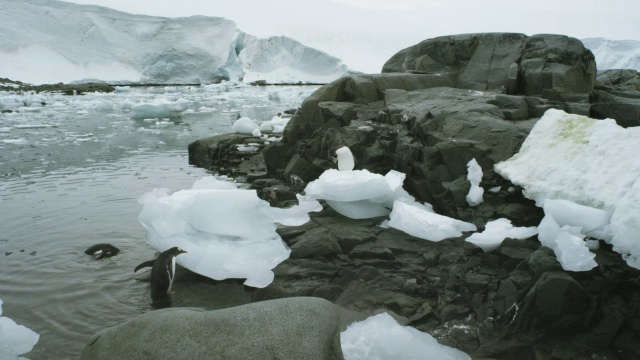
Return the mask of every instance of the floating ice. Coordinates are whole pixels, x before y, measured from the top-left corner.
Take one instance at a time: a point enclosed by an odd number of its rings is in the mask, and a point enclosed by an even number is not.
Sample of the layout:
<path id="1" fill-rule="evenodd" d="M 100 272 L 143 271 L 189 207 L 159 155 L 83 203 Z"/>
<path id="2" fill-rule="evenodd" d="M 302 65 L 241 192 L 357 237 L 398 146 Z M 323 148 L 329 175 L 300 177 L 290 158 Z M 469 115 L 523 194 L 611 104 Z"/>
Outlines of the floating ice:
<path id="1" fill-rule="evenodd" d="M 483 200 L 484 189 L 479 186 L 483 175 L 482 170 L 475 158 L 468 162 L 467 166 L 468 172 L 467 178 L 471 184 L 471 187 L 467 196 L 466 195 L 466 199 L 470 206 L 475 206 L 480 204 Z"/>
<path id="2" fill-rule="evenodd" d="M 7 360 L 14 359 L 18 359 L 18 355 L 24 354 L 30 352 L 38 341 L 39 339 L 39 335 L 25 326 L 16 324 L 13 320 L 7 317 L 0 316 L 0 359 Z M 2 315 L 2 305 L 3 301 L 0 298 L 0 315 Z"/>
<path id="3" fill-rule="evenodd" d="M 170 195 L 168 189 L 156 189 L 141 196 L 139 202 L 143 207 L 138 219 L 146 229 L 149 243 L 160 252 L 177 245 L 189 252 L 176 258 L 178 263 L 194 272 L 218 280 L 230 278 L 246 278 L 245 285 L 262 288 L 270 284 L 274 276 L 272 269 L 290 256 L 290 250 L 276 232 L 276 223 L 290 226 L 303 224 L 309 220 L 308 212 L 322 210 L 321 204 L 312 199 L 298 196 L 299 205 L 286 209 L 271 208 L 267 202 L 259 199 L 255 190 L 239 190 L 230 182 L 218 180 L 209 177 L 196 182 L 191 189 L 178 191 Z"/>
<path id="4" fill-rule="evenodd" d="M 505 238 L 520 239 L 526 239 L 535 235 L 539 232 L 536 227 L 514 227 L 511 223 L 511 221 L 505 218 L 501 218 L 496 220 L 488 222 L 485 227 L 485 230 L 481 233 L 474 233 L 465 240 L 483 249 L 484 252 L 488 252 L 498 248 Z"/>
<path id="5" fill-rule="evenodd" d="M 251 119 L 248 117 L 242 117 L 237 120 L 236 120 L 232 126 L 232 131 L 238 133 L 244 133 L 251 134 L 260 127 Z"/>
<path id="6" fill-rule="evenodd" d="M 515 184 L 522 186 L 524 195 L 536 201 L 540 207 L 547 199 L 562 199 L 571 201 L 581 205 L 603 210 L 611 215 L 610 226 L 611 242 L 614 250 L 622 254 L 630 266 L 640 268 L 640 244 L 637 240 L 637 235 L 640 231 L 640 185 L 636 183 L 640 176 L 640 163 L 637 159 L 637 155 L 640 151 L 640 127 L 621 128 L 612 119 L 598 120 L 551 109 L 537 122 L 522 146 L 518 154 L 503 162 L 496 164 L 495 170 Z M 596 236 L 607 241 L 609 236 L 605 226 L 589 232 L 589 236 Z"/>
<path id="7" fill-rule="evenodd" d="M 463 232 L 477 230 L 475 225 L 428 211 L 420 207 L 400 201 L 395 201 L 390 216 L 389 226 L 395 228 L 413 236 L 435 242 L 450 238 L 461 236 Z"/>
<path id="8" fill-rule="evenodd" d="M 471 359 L 468 355 L 457 349 L 440 344 L 431 335 L 419 331 L 411 327 L 398 324 L 389 314 L 383 313 L 368 318 L 362 321 L 351 324 L 340 335 L 341 347 L 345 360 L 384 360 L 391 359 L 414 360 L 432 359 L 445 360 L 466 360 Z"/>
<path id="9" fill-rule="evenodd" d="M 152 103 L 134 105 L 131 109 L 131 119 L 138 119 L 161 118 L 172 118 L 180 116 L 181 113 L 188 109 L 190 102 L 184 99 L 180 99 L 174 102 L 162 99 Z"/>

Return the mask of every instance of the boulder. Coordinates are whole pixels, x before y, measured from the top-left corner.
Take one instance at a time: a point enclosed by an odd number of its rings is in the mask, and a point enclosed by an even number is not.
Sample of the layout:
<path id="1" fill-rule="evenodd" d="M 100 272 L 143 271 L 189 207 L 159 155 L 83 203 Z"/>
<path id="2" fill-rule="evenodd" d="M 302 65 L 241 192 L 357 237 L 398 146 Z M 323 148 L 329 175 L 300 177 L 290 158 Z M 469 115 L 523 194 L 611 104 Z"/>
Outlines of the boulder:
<path id="1" fill-rule="evenodd" d="M 585 48 L 579 40 L 561 35 L 551 35 L 547 34 L 530 36 L 514 33 L 485 33 L 444 36 L 426 40 L 416 45 L 403 50 L 392 57 L 383 67 L 382 73 L 403 72 L 414 72 L 452 76 L 456 78 L 454 87 L 459 88 L 486 91 L 486 90 L 549 98 L 568 93 L 589 93 L 595 84 L 596 68 L 595 59 L 591 51 Z"/>
<path id="2" fill-rule="evenodd" d="M 169 308 L 146 313 L 120 325 L 102 331 L 92 337 L 81 355 L 82 360 L 113 359 L 216 359 L 343 359 L 339 335 L 345 324 L 341 324 L 341 315 L 344 321 L 350 314 L 327 300 L 301 297 L 260 302 L 221 310 L 207 311 L 190 308 Z"/>

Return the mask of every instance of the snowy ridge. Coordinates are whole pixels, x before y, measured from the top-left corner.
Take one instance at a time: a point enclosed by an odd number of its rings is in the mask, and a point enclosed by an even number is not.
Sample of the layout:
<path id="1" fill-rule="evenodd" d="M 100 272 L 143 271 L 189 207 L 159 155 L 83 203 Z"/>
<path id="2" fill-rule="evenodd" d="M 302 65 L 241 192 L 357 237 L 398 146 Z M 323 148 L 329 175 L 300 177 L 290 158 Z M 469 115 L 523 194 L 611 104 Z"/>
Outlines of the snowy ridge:
<path id="1" fill-rule="evenodd" d="M 151 84 L 174 84 L 215 83 L 221 80 L 244 81 L 265 80 L 273 83 L 292 82 L 328 82 L 346 74 L 347 68 L 338 59 L 285 37 L 258 39 L 239 30 L 234 22 L 223 18 L 196 16 L 184 18 L 169 18 L 130 14 L 96 6 L 79 5 L 52 0 L 0 0 L 0 77 L 35 83 L 71 82 L 91 78 L 113 83 L 124 82 L 137 82 Z"/>
<path id="2" fill-rule="evenodd" d="M 598 70 L 617 69 L 634 69 L 640 71 L 640 41 L 636 40 L 611 40 L 603 38 L 589 38 L 581 40 L 585 46 L 591 50 L 595 56 Z"/>

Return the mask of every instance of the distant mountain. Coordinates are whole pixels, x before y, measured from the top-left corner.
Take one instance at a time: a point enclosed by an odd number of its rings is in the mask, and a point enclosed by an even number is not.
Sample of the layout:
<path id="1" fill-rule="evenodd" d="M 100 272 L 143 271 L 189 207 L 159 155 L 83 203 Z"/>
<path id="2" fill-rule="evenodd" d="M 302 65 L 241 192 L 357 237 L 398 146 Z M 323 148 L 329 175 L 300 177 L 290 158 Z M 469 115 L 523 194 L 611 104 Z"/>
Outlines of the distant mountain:
<path id="1" fill-rule="evenodd" d="M 596 62 L 598 70 L 617 69 L 634 69 L 640 71 L 640 41 L 636 40 L 610 40 L 603 38 L 588 38 L 581 40 L 585 46 L 593 52 L 596 58 Z"/>
<path id="2" fill-rule="evenodd" d="M 347 73 L 347 67 L 338 59 L 286 37 L 257 38 L 239 30 L 234 22 L 223 18 L 196 16 L 185 18 L 168 18 L 129 14 L 102 7 L 75 4 L 52 0 L 0 0 L 0 77 L 34 83 L 43 83 L 99 80 L 112 83 L 125 82 L 137 82 L 149 84 L 170 84 L 213 83 L 221 80 L 246 81 L 266 80 L 271 83 L 293 82 L 316 83 L 329 82 Z"/>

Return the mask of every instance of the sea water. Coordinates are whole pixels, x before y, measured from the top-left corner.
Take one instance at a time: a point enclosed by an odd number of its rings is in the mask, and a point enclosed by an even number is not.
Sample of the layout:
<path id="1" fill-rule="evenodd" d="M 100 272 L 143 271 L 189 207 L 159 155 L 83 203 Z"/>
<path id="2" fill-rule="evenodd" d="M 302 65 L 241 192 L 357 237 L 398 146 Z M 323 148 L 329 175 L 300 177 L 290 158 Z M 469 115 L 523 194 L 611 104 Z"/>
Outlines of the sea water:
<path id="1" fill-rule="evenodd" d="M 147 244 L 145 231 L 137 220 L 140 209 L 137 200 L 144 192 L 161 187 L 177 190 L 188 188 L 198 179 L 209 174 L 188 164 L 187 144 L 197 139 L 230 132 L 234 120 L 246 116 L 258 122 L 269 120 L 278 113 L 298 106 L 316 87 L 253 87 L 225 84 L 212 86 L 150 87 L 124 87 L 111 94 L 97 93 L 73 96 L 0 91 L 0 160 L 0 297 L 3 301 L 3 314 L 40 334 L 40 339 L 32 351 L 24 356 L 33 359 L 76 359 L 91 336 L 106 327 L 113 326 L 153 309 L 149 295 L 149 284 L 132 271 L 135 266 L 156 256 L 154 250 Z M 251 302 L 251 295 L 238 285 L 188 278 L 176 284 L 172 305 L 217 309 Z M 122 250 L 117 256 L 96 261 L 83 250 L 96 243 L 111 243 Z M 146 118 L 140 115 L 140 105 L 179 104 L 176 112 L 151 114 L 168 117 Z"/>

